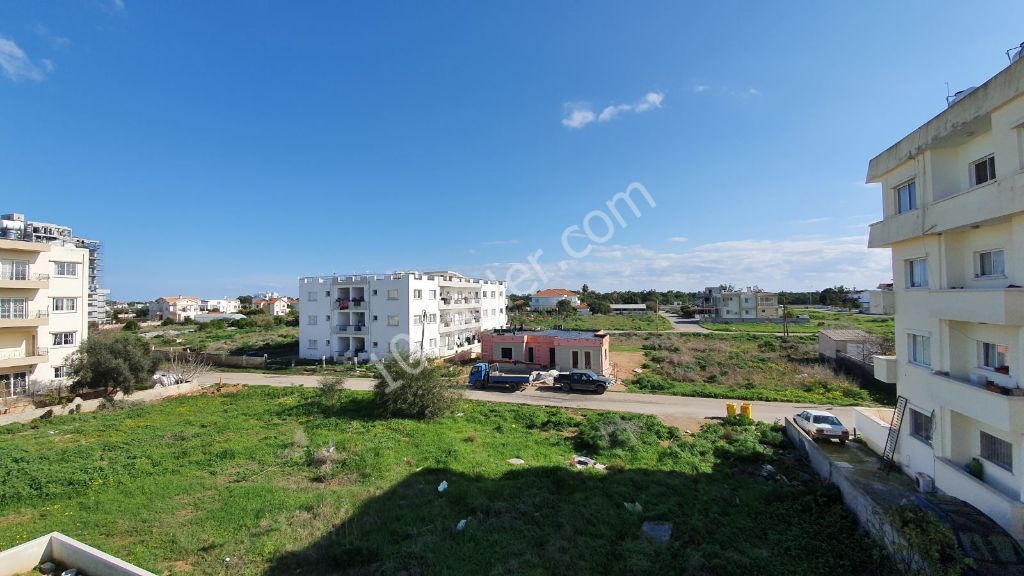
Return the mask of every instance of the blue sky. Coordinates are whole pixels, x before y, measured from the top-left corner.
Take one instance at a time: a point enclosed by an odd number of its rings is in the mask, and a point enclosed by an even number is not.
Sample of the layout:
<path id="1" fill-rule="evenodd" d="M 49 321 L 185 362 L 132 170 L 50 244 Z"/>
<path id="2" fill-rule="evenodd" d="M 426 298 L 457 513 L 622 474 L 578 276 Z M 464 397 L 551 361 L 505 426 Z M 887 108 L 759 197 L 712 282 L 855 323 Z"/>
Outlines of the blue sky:
<path id="1" fill-rule="evenodd" d="M 1008 64 L 1003 52 L 1020 42 L 1024 5 L 1016 2 L 683 3 L 417 2 L 357 3 L 69 1 L 61 3 L 9 0 L 0 4 L 0 211 L 20 211 L 32 219 L 62 223 L 105 243 L 105 283 L 118 299 L 149 299 L 178 292 L 217 297 L 270 289 L 295 294 L 298 275 L 413 269 L 451 269 L 503 278 L 510 266 L 543 251 L 519 288 L 588 284 L 595 289 L 694 289 L 721 282 L 793 290 L 841 283 L 866 287 L 891 278 L 887 251 L 866 249 L 867 224 L 881 217 L 880 191 L 862 184 L 868 159 L 943 109 L 946 89 L 979 84 Z M 600 215 L 589 219 L 602 244 L 570 234 L 573 251 L 594 244 L 586 258 L 572 258 L 561 245 L 562 234 L 636 181 L 656 200 L 605 233 Z"/>

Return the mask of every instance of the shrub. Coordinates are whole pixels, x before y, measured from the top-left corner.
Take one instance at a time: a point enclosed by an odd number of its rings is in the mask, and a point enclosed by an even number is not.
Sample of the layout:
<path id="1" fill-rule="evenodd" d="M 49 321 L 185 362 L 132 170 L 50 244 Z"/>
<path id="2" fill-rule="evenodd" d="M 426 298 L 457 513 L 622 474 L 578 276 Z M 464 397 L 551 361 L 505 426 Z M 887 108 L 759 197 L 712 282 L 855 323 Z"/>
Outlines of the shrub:
<path id="1" fill-rule="evenodd" d="M 676 430 L 665 425 L 656 416 L 640 414 L 598 413 L 588 415 L 580 425 L 577 434 L 577 443 L 581 448 L 595 452 L 619 449 L 629 449 L 639 445 L 650 445 L 662 440 L 672 439 L 676 434 Z"/>
<path id="2" fill-rule="evenodd" d="M 215 320 L 199 324 L 197 328 L 200 331 L 208 331 L 223 330 L 226 326 L 226 322 L 223 320 Z"/>
<path id="3" fill-rule="evenodd" d="M 175 322 L 173 318 L 166 318 L 160 322 L 161 326 L 170 326 L 175 324 Z"/>
<path id="4" fill-rule="evenodd" d="M 140 329 L 140 325 L 136 320 L 132 319 L 127 322 L 123 325 L 122 330 L 128 332 L 135 332 Z"/>
<path id="5" fill-rule="evenodd" d="M 884 529 L 880 531 L 890 548 L 890 556 L 895 565 L 898 574 L 930 574 L 936 576 L 951 576 L 961 574 L 968 563 L 957 546 L 955 538 L 950 528 L 927 512 L 913 505 L 905 505 L 884 512 L 884 516 L 897 531 L 892 533 Z"/>
<path id="6" fill-rule="evenodd" d="M 120 332 L 111 334 L 94 336 L 85 341 L 69 359 L 67 364 L 75 378 L 71 390 L 75 392 L 85 389 L 119 390 L 128 395 L 137 388 L 148 387 L 159 362 L 151 357 L 149 344 L 141 337 L 133 333 Z"/>
<path id="7" fill-rule="evenodd" d="M 435 419 L 453 412 L 463 394 L 464 388 L 457 380 L 458 373 L 445 364 L 417 358 L 410 359 L 407 354 L 393 354 L 377 365 L 378 370 L 374 387 L 374 399 L 381 412 L 387 417 L 405 417 L 421 419 Z"/>
<path id="8" fill-rule="evenodd" d="M 345 382 L 347 377 L 343 374 L 339 373 L 327 373 L 318 378 L 320 400 L 322 405 L 326 408 L 334 407 L 345 391 Z"/>

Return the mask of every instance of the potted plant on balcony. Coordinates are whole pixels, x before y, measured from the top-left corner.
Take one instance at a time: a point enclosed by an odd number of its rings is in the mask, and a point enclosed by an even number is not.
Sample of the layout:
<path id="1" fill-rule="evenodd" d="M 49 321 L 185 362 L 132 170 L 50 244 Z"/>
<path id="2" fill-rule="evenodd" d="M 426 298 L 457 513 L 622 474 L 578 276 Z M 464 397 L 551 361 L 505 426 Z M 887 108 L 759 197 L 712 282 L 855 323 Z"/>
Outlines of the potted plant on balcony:
<path id="1" fill-rule="evenodd" d="M 980 480 L 984 481 L 984 467 L 981 461 L 977 458 L 972 458 L 965 466 L 965 471 L 972 476 Z"/>

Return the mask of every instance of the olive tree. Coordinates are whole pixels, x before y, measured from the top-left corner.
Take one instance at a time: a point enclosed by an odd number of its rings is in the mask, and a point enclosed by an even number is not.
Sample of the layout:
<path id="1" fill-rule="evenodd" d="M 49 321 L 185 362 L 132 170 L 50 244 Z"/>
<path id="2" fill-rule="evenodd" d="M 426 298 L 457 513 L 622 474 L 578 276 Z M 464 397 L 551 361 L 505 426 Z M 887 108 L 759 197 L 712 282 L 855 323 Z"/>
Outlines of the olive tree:
<path id="1" fill-rule="evenodd" d="M 138 335 L 128 332 L 121 332 L 94 336 L 85 341 L 69 359 L 67 364 L 71 371 L 73 380 L 72 391 L 76 392 L 84 389 L 102 389 L 108 394 L 115 390 L 119 390 L 125 394 L 130 394 L 137 388 L 147 387 L 159 363 L 151 357 L 149 344 Z"/>
<path id="2" fill-rule="evenodd" d="M 406 353 L 392 355 L 377 364 L 378 372 L 374 389 L 374 398 L 379 409 L 386 417 L 402 417 L 422 419 L 433 419 L 445 416 L 453 412 L 463 395 L 465 386 L 459 383 L 457 370 L 438 361 L 433 361 L 419 357 L 411 357 Z"/>

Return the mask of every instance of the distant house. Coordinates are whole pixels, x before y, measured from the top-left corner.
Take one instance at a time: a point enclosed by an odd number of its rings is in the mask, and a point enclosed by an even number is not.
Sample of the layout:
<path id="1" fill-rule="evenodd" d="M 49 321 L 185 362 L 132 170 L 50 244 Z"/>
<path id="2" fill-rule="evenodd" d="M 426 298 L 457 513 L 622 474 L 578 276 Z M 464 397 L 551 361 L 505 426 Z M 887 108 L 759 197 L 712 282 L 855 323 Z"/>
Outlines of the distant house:
<path id="1" fill-rule="evenodd" d="M 610 307 L 613 314 L 626 315 L 639 315 L 649 314 L 654 313 L 649 310 L 645 304 L 610 304 Z"/>
<path id="2" fill-rule="evenodd" d="M 861 330 L 855 329 L 824 329 L 819 332 L 818 341 L 819 358 L 834 360 L 840 355 L 845 355 L 858 360 L 867 361 L 871 354 L 878 354 L 878 338 Z"/>
<path id="3" fill-rule="evenodd" d="M 868 303 L 866 307 L 862 305 L 862 312 L 875 315 L 895 315 L 895 294 L 893 290 L 893 286 L 890 282 L 889 284 L 879 284 L 878 289 L 866 291 L 868 295 Z"/>
<path id="4" fill-rule="evenodd" d="M 530 309 L 537 311 L 548 311 L 556 309 L 559 301 L 567 300 L 575 307 L 580 304 L 580 300 L 577 294 L 568 290 L 558 288 L 541 290 L 530 296 Z"/>
<path id="5" fill-rule="evenodd" d="M 481 332 L 481 359 L 485 362 L 520 362 L 535 365 L 539 368 L 554 369 L 561 371 L 568 371 L 574 369 L 589 369 L 599 374 L 609 375 L 611 370 L 609 359 L 609 336 L 601 332 L 565 330 L 494 330 Z"/>
<path id="6" fill-rule="evenodd" d="M 756 321 L 760 319 L 779 319 L 778 294 L 764 291 L 749 287 L 741 291 L 735 291 L 725 290 L 720 287 L 709 287 L 704 290 L 701 300 L 701 306 L 707 315 L 717 320 L 750 321 Z"/>
<path id="7" fill-rule="evenodd" d="M 193 296 L 180 296 L 163 297 L 158 299 L 151 304 L 149 310 L 149 318 L 152 320 L 160 320 L 171 319 L 177 322 L 183 322 L 186 318 L 195 320 L 195 316 L 200 313 L 201 299 Z"/>
<path id="8" fill-rule="evenodd" d="M 201 311 L 209 313 L 217 313 L 230 314 L 237 313 L 241 307 L 239 299 L 226 299 L 216 299 L 202 300 L 200 307 Z"/>
<path id="9" fill-rule="evenodd" d="M 289 304 L 286 298 L 270 298 L 270 299 L 262 301 L 261 307 L 271 316 L 283 316 L 287 314 L 289 310 Z"/>
<path id="10" fill-rule="evenodd" d="M 588 304 L 586 303 L 581 303 L 577 305 L 576 304 L 577 314 L 581 316 L 588 316 L 592 314 Z"/>

